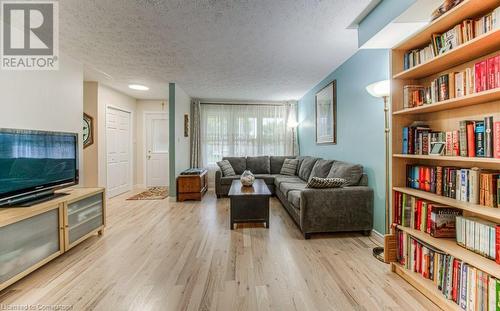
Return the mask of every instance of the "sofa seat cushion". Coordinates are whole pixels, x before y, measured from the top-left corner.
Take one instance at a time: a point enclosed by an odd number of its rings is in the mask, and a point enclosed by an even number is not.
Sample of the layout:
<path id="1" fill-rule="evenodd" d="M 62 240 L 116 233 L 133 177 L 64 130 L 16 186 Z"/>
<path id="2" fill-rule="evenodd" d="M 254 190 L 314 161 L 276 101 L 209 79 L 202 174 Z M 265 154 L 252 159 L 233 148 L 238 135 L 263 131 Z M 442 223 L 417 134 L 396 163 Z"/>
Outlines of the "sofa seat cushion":
<path id="1" fill-rule="evenodd" d="M 224 157 L 223 160 L 228 160 L 237 175 L 241 175 L 247 168 L 246 167 L 246 158 L 244 157 Z"/>
<path id="2" fill-rule="evenodd" d="M 284 182 L 280 184 L 279 188 L 282 193 L 287 197 L 289 192 L 295 190 L 305 190 L 307 185 L 306 183 L 302 181 L 301 183 L 292 183 Z"/>
<path id="3" fill-rule="evenodd" d="M 303 183 L 303 182 L 300 178 L 296 176 L 280 175 L 276 175 L 275 180 L 274 182 L 275 186 L 279 188 L 280 184 L 284 182 L 299 183 Z"/>
<path id="4" fill-rule="evenodd" d="M 233 180 L 239 180 L 241 176 L 240 175 L 236 175 L 234 176 L 227 176 L 221 177 L 221 185 L 231 185 Z"/>
<path id="5" fill-rule="evenodd" d="M 266 174 L 256 174 L 254 175 L 256 179 L 263 179 L 265 183 L 269 185 L 273 185 L 275 181 L 275 177 L 278 175 Z"/>
<path id="6" fill-rule="evenodd" d="M 328 175 L 334 162 L 333 160 L 329 160 L 319 159 L 315 164 L 309 177 L 309 181 L 314 177 L 322 178 L 326 178 Z"/>
<path id="7" fill-rule="evenodd" d="M 296 157 L 292 156 L 271 156 L 270 159 L 270 173 L 273 174 L 280 174 L 285 159 L 293 159 Z"/>
<path id="8" fill-rule="evenodd" d="M 300 205 L 301 191 L 299 190 L 293 190 L 288 192 L 287 198 L 288 202 L 296 209 L 300 210 Z"/>
<path id="9" fill-rule="evenodd" d="M 258 156 L 256 157 L 247 157 L 246 160 L 246 169 L 251 171 L 254 174 L 270 174 L 270 160 L 269 156 Z"/>
<path id="10" fill-rule="evenodd" d="M 319 159 L 319 158 L 310 157 L 306 157 L 302 162 L 300 166 L 298 176 L 304 181 L 308 181 L 314 166 Z"/>
<path id="11" fill-rule="evenodd" d="M 327 177 L 330 178 L 341 178 L 346 179 L 347 183 L 344 186 L 356 186 L 358 185 L 363 174 L 363 166 L 358 164 L 353 164 L 345 162 L 339 161 L 335 161 L 332 166 L 330 171 Z"/>

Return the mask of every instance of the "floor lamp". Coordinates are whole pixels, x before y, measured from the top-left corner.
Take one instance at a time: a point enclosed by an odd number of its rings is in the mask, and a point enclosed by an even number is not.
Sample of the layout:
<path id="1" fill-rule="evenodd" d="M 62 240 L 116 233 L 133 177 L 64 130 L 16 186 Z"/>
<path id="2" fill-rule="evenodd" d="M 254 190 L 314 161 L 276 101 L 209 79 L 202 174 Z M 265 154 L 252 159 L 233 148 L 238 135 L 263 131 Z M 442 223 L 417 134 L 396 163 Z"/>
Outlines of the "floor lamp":
<path id="1" fill-rule="evenodd" d="M 299 124 L 297 121 L 293 120 L 289 120 L 287 125 L 292 131 L 292 156 L 295 156 L 295 151 L 296 139 L 295 134 L 296 136 L 296 130 Z"/>
<path id="2" fill-rule="evenodd" d="M 389 233 L 390 230 L 389 225 L 390 209 L 389 205 L 390 199 L 389 167 L 390 163 L 389 144 L 390 131 L 389 118 L 389 101 L 388 101 L 390 94 L 390 80 L 384 80 L 371 84 L 366 87 L 367 92 L 371 95 L 378 98 L 383 98 L 384 102 L 385 131 L 385 163 L 386 167 L 385 184 L 386 191 L 385 192 L 385 225 L 386 237 Z M 384 247 L 377 247 L 373 249 L 373 254 L 379 261 L 385 262 Z"/>

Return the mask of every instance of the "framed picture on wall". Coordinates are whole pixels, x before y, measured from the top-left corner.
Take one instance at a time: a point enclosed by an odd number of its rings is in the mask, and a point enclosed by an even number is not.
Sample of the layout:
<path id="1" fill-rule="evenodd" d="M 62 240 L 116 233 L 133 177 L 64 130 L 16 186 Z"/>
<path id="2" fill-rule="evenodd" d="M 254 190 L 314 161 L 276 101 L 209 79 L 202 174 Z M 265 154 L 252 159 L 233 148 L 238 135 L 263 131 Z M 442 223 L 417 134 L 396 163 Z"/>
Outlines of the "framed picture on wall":
<path id="1" fill-rule="evenodd" d="M 337 144 L 336 117 L 336 79 L 318 92 L 315 97 L 316 117 L 316 144 Z"/>

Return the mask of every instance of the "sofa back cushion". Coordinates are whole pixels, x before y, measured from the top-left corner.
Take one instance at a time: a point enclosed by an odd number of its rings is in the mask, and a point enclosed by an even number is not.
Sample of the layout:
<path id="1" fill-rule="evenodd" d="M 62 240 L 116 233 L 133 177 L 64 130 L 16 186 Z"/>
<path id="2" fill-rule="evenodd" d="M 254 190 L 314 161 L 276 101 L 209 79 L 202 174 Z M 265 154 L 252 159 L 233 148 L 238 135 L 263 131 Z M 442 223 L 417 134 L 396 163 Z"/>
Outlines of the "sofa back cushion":
<path id="1" fill-rule="evenodd" d="M 322 178 L 326 178 L 328 175 L 334 162 L 333 160 L 329 160 L 319 159 L 315 164 L 310 175 L 309 180 L 309 181 L 314 177 Z"/>
<path id="2" fill-rule="evenodd" d="M 330 178 L 343 178 L 347 180 L 346 186 L 354 186 L 358 185 L 361 178 L 363 174 L 363 167 L 358 164 L 353 164 L 345 162 L 335 160 L 327 177 Z"/>
<path id="3" fill-rule="evenodd" d="M 244 157 L 224 157 L 223 160 L 228 160 L 237 175 L 241 175 L 247 168 L 246 167 L 246 158 Z"/>
<path id="4" fill-rule="evenodd" d="M 300 166 L 298 175 L 302 180 L 307 181 L 308 181 L 312 171 L 315 164 L 319 159 L 320 158 L 307 157 L 305 158 L 304 158 Z"/>
<path id="5" fill-rule="evenodd" d="M 258 156 L 256 157 L 247 157 L 246 160 L 246 169 L 251 171 L 254 174 L 270 174 L 270 160 L 269 156 Z"/>
<path id="6" fill-rule="evenodd" d="M 270 159 L 270 173 L 273 174 L 280 174 L 282 168 L 284 163 L 285 159 L 293 159 L 296 157 L 292 156 L 271 156 Z"/>

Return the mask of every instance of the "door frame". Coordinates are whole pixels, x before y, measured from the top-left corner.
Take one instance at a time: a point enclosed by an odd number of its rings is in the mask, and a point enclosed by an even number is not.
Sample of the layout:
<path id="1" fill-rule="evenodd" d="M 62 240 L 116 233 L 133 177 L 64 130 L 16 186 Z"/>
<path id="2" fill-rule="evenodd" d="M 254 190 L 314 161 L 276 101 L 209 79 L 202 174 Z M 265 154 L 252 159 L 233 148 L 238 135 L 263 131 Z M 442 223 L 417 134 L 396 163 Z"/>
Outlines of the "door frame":
<path id="1" fill-rule="evenodd" d="M 104 127 L 105 131 L 104 135 L 105 142 L 106 174 L 106 189 L 108 189 L 108 159 L 107 146 L 108 148 L 107 139 L 107 135 L 108 109 L 112 109 L 124 112 L 130 114 L 129 123 L 130 121 L 129 132 L 130 130 L 129 139 L 129 182 L 130 186 L 128 190 L 129 191 L 133 190 L 134 184 L 133 178 L 134 174 L 133 169 L 134 165 L 133 160 L 134 159 L 133 155 L 135 151 L 133 140 L 134 134 L 134 113 L 132 110 L 114 105 L 110 104 L 109 103 L 106 107 L 105 116 L 105 125 Z M 106 198 L 109 198 L 109 192 L 106 191 Z"/>
<path id="2" fill-rule="evenodd" d="M 146 120 L 148 115 L 163 115 L 167 117 L 167 120 L 170 125 L 170 122 L 169 115 L 168 111 L 160 110 L 162 111 L 151 111 L 147 110 L 149 111 L 143 111 L 143 136 L 142 149 L 143 151 L 141 157 L 142 157 L 143 167 L 143 179 L 144 187 L 146 188 L 148 187 L 147 176 L 147 159 L 145 155 L 147 148 L 147 127 Z M 170 157 L 170 152 L 168 153 L 169 157 Z M 170 146 L 170 142 L 168 142 L 169 144 Z"/>

